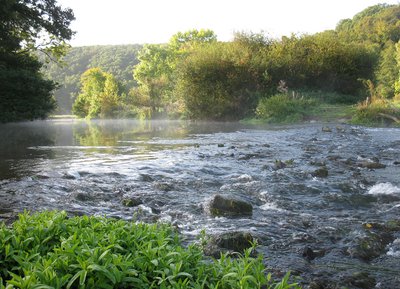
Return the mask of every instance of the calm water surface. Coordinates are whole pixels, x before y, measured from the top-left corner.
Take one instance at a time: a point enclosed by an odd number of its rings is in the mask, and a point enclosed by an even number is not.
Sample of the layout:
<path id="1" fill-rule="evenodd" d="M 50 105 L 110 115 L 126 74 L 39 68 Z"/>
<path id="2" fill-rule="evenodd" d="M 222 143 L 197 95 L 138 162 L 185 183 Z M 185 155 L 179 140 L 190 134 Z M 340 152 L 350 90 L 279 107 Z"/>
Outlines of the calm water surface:
<path id="1" fill-rule="evenodd" d="M 376 279 L 376 288 L 400 288 L 400 231 L 390 232 L 391 238 L 382 253 L 367 262 L 352 255 L 352 245 L 366 234 L 365 224 L 383 224 L 392 220 L 400 220 L 400 130 L 392 128 L 369 128 L 329 125 L 331 132 L 324 132 L 321 124 L 281 127 L 252 126 L 235 123 L 199 123 L 164 121 L 142 122 L 129 120 L 101 121 L 54 120 L 37 122 L 0 125 L 0 219 L 24 210 L 62 209 L 75 214 L 93 214 L 152 222 L 168 222 L 177 226 L 188 241 L 194 240 L 204 228 L 208 234 L 236 230 L 251 232 L 259 241 L 267 266 L 276 272 L 291 270 L 307 282 L 319 277 L 339 279 L 360 271 Z M 207 214 L 207 204 L 214 194 L 224 194 L 245 200 L 253 204 L 253 216 L 241 218 L 215 218 Z M 325 253 L 312 260 L 302 257 L 306 246 Z M 134 207 L 127 207 L 122 204 L 127 197 L 140 200 L 141 204 Z M 378 169 L 362 167 L 365 162 L 379 162 L 387 167 Z M 327 167 L 328 177 L 313 176 L 315 171 L 322 167 Z M 280 169 L 274 164 L 278 160 L 286 162 L 286 167 Z"/>

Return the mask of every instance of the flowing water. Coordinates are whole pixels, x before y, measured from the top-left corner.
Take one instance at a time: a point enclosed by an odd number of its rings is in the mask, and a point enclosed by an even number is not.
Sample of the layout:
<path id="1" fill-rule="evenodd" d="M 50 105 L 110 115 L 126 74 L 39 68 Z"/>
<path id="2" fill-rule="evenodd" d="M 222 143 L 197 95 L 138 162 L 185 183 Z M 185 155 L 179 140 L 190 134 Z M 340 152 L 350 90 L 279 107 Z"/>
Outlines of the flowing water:
<path id="1" fill-rule="evenodd" d="M 278 275 L 288 270 L 301 278 L 303 284 L 325 284 L 323 288 L 333 288 L 342 281 L 349 288 L 400 288 L 400 130 L 392 128 L 366 128 L 343 125 L 330 125 L 329 129 L 317 124 L 281 127 L 256 126 L 233 123 L 207 123 L 162 121 L 142 122 L 129 120 L 103 121 L 52 120 L 37 122 L 0 125 L 0 219 L 25 210 L 62 209 L 74 214 L 93 214 L 149 222 L 168 222 L 177 227 L 188 242 L 195 240 L 203 229 L 210 234 L 232 231 L 247 231 L 259 240 L 258 251 L 263 254 L 268 269 Z M 236 197 L 251 203 L 253 207 L 253 216 L 230 218 L 210 216 L 207 212 L 208 201 L 216 194 Z M 353 276 L 367 276 L 373 285 L 362 285 Z M 136 199 L 136 206 L 128 207 L 123 204 L 126 199 Z M 363 246 L 368 248 L 366 255 L 358 250 Z M 318 175 L 317 171 L 322 169 L 329 174 Z"/>

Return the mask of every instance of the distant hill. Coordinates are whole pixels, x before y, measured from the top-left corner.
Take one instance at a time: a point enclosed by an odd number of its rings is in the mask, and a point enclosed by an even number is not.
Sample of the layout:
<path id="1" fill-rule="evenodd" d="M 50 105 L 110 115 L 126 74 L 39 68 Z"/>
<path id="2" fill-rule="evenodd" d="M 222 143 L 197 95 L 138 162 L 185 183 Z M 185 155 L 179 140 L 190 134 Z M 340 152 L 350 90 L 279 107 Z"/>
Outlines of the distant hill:
<path id="1" fill-rule="evenodd" d="M 138 51 L 142 48 L 142 45 L 134 44 L 132 45 L 94 46 L 78 47 L 73 47 L 63 59 L 63 65 L 52 62 L 45 65 L 43 69 L 44 74 L 49 78 L 59 83 L 60 87 L 55 93 L 55 97 L 57 101 L 58 107 L 56 114 L 70 114 L 73 101 L 79 91 L 79 83 L 81 74 L 91 67 L 98 67 L 107 72 L 111 73 L 127 87 L 135 86 L 135 82 L 132 75 L 133 67 L 138 63 L 137 56 Z"/>

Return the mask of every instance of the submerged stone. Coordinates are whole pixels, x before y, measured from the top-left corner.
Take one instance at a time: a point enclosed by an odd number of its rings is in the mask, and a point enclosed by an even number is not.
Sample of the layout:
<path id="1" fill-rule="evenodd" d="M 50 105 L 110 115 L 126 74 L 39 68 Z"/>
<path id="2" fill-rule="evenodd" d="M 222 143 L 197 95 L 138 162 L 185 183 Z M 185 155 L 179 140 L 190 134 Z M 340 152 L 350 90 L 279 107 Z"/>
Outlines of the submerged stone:
<path id="1" fill-rule="evenodd" d="M 71 171 L 67 172 L 66 172 L 63 177 L 65 179 L 71 179 L 69 180 L 79 179 L 81 176 L 79 172 Z"/>
<path id="2" fill-rule="evenodd" d="M 376 284 L 376 282 L 375 278 L 371 277 L 367 272 L 357 272 L 350 275 L 352 276 L 347 276 L 345 279 L 346 283 L 348 283 L 351 285 L 357 287 L 355 288 L 370 289 L 375 288 Z"/>
<path id="3" fill-rule="evenodd" d="M 318 169 L 313 172 L 312 171 L 312 176 L 317 177 L 324 178 L 328 177 L 328 169 L 326 167 L 322 167 Z"/>
<path id="4" fill-rule="evenodd" d="M 378 162 L 365 161 L 360 163 L 359 162 L 358 166 L 363 168 L 372 169 L 379 169 L 386 168 L 386 165 L 382 164 Z"/>
<path id="5" fill-rule="evenodd" d="M 231 254 L 240 253 L 242 254 L 246 249 L 251 248 L 254 241 L 253 237 L 250 233 L 246 232 L 234 231 L 235 232 L 230 232 L 218 234 L 211 236 L 204 248 L 204 253 L 208 256 L 212 256 L 216 258 L 220 257 L 221 253 L 227 253 Z"/>
<path id="6" fill-rule="evenodd" d="M 135 207 L 140 205 L 143 204 L 142 200 L 138 198 L 126 198 L 122 200 L 122 202 L 123 206 L 130 207 Z"/>
<path id="7" fill-rule="evenodd" d="M 79 192 L 75 192 L 72 194 L 74 199 L 78 201 L 85 202 L 93 201 L 95 199 L 93 195 L 89 193 L 85 192 L 77 191 Z"/>
<path id="8" fill-rule="evenodd" d="M 166 192 L 172 191 L 174 189 L 173 185 L 165 182 L 159 182 L 155 183 L 155 188 L 157 188 L 159 190 Z"/>
<path id="9" fill-rule="evenodd" d="M 284 162 L 280 160 L 275 160 L 274 169 L 277 170 L 283 169 L 287 167 L 287 164 Z"/>
<path id="10" fill-rule="evenodd" d="M 306 259 L 310 261 L 316 258 L 316 256 L 314 252 L 310 247 L 306 246 L 303 250 L 302 256 Z"/>
<path id="11" fill-rule="evenodd" d="M 245 216 L 252 215 L 253 208 L 251 204 L 242 200 L 240 200 L 228 197 L 225 197 L 221 195 L 215 195 L 211 201 L 210 200 L 209 208 L 211 215 L 216 216 Z"/>
<path id="12" fill-rule="evenodd" d="M 154 181 L 153 177 L 147 174 L 140 174 L 140 177 L 142 181 L 147 182 L 152 182 Z"/>
<path id="13" fill-rule="evenodd" d="M 327 250 L 322 249 L 316 250 L 318 249 L 312 249 L 311 247 L 307 246 L 305 246 L 302 252 L 302 258 L 303 256 L 306 260 L 311 261 L 315 259 L 316 258 L 322 257 L 325 255 L 326 251 Z"/>

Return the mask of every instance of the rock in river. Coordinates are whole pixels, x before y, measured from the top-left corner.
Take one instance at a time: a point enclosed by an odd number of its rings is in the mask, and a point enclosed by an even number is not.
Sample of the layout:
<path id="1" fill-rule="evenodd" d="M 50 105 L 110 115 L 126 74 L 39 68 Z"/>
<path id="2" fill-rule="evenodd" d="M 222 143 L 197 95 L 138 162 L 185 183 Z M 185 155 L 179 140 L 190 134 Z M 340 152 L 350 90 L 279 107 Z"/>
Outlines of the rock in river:
<path id="1" fill-rule="evenodd" d="M 365 261 L 370 261 L 384 253 L 388 244 L 394 240 L 393 236 L 387 232 L 375 232 L 367 231 L 366 234 L 355 239 L 355 241 L 352 246 L 349 247 L 348 252 L 353 257 L 361 259 Z"/>
<path id="2" fill-rule="evenodd" d="M 209 204 L 209 210 L 212 216 L 228 216 L 235 217 L 252 215 L 253 208 L 251 204 L 245 201 L 223 196 L 216 194 L 212 199 Z"/>
<path id="3" fill-rule="evenodd" d="M 379 169 L 386 168 L 386 165 L 383 164 L 377 161 L 364 161 L 360 163 L 359 162 L 358 166 L 363 168 L 372 169 Z"/>
<path id="4" fill-rule="evenodd" d="M 220 257 L 221 253 L 230 253 L 228 254 L 243 253 L 247 249 L 252 247 L 252 244 L 254 240 L 252 235 L 247 232 L 233 231 L 235 232 L 229 232 L 213 235 L 210 238 L 204 248 L 204 253 L 208 256 L 212 256 L 216 258 Z"/>
<path id="5" fill-rule="evenodd" d="M 324 178 L 328 177 L 328 169 L 326 167 L 322 167 L 318 169 L 313 172 L 312 171 L 312 176 L 317 177 Z"/>
<path id="6" fill-rule="evenodd" d="M 369 289 L 376 288 L 376 282 L 375 278 L 371 277 L 367 272 L 355 272 L 350 276 L 346 276 L 344 279 L 347 283 L 352 285 L 356 287 L 356 288 Z"/>
<path id="7" fill-rule="evenodd" d="M 132 198 L 126 198 L 122 200 L 122 202 L 123 206 L 130 207 L 135 207 L 140 205 L 143 204 L 142 200 L 140 198 L 134 197 L 130 197 Z"/>

